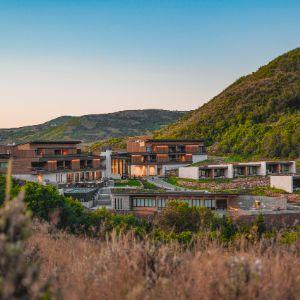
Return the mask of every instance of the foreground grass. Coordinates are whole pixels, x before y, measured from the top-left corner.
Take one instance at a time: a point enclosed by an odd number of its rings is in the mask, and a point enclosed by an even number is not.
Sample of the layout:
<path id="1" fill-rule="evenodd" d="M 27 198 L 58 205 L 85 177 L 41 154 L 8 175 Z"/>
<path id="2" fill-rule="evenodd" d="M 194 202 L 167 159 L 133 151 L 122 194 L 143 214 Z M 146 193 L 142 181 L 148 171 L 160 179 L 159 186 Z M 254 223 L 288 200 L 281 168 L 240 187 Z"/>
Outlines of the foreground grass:
<path id="1" fill-rule="evenodd" d="M 299 274 L 300 264 L 300 239 L 288 247 L 271 239 L 263 239 L 255 244 L 248 244 L 246 240 L 239 240 L 229 248 L 203 237 L 191 248 L 187 250 L 176 243 L 160 244 L 154 244 L 148 237 L 142 241 L 135 238 L 131 233 L 118 235 L 114 232 L 103 241 L 93 239 L 78 237 L 61 232 L 49 234 L 47 227 L 38 225 L 35 229 L 34 233 L 27 243 L 27 251 L 33 251 L 38 247 L 38 255 L 42 267 L 41 271 L 44 278 L 52 278 L 52 288 L 54 296 L 58 294 L 63 299 L 232 299 L 299 299 L 300 289 L 300 278 Z"/>
<path id="2" fill-rule="evenodd" d="M 299 259 L 300 242 L 299 228 L 295 227 L 277 231 L 266 231 L 262 216 L 250 226 L 238 229 L 230 219 L 217 219 L 211 210 L 190 208 L 186 203 L 171 202 L 154 221 L 152 232 L 147 224 L 131 216 L 113 215 L 103 209 L 87 215 L 81 206 L 67 198 L 61 197 L 52 188 L 29 184 L 19 194 L 15 200 L 10 200 L 12 190 L 7 189 L 4 204 L 0 209 L 0 219 L 1 253 L 0 299 L 70 299 L 254 299 L 297 299 L 300 292 Z M 39 221 L 32 223 L 23 203 L 23 198 Z M 60 214 L 49 216 L 49 206 L 62 209 Z M 216 222 L 224 224 L 215 228 Z M 42 224 L 41 220 L 48 221 Z"/>

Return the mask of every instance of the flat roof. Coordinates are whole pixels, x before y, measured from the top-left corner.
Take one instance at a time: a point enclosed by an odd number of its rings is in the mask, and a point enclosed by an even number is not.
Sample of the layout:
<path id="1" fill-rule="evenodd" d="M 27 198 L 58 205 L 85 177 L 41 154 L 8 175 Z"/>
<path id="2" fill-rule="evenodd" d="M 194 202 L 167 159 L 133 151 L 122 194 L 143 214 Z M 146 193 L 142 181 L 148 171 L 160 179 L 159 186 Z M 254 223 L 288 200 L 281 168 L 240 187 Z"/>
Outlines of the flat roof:
<path id="1" fill-rule="evenodd" d="M 291 164 L 295 161 L 289 160 L 285 161 L 283 160 L 279 160 L 277 161 L 266 161 L 266 163 L 273 164 L 277 164 L 279 163 L 284 164 L 288 164 L 286 163 Z"/>
<path id="2" fill-rule="evenodd" d="M 79 158 L 86 159 L 103 159 L 105 158 L 97 155 L 87 154 L 68 154 L 66 155 L 46 155 L 39 158 L 39 161 L 47 161 L 52 159 L 55 160 L 60 161 L 58 160 L 75 159 L 81 159 Z"/>
<path id="3" fill-rule="evenodd" d="M 270 174 L 270 177 L 287 177 L 300 178 L 300 173 L 289 173 L 285 174 Z"/>
<path id="4" fill-rule="evenodd" d="M 228 165 L 221 164 L 219 165 L 205 165 L 195 166 L 196 168 L 198 167 L 200 169 L 224 169 L 228 168 Z"/>
<path id="5" fill-rule="evenodd" d="M 152 142 L 203 142 L 206 140 L 202 139 L 145 139 L 145 141 Z"/>
<path id="6" fill-rule="evenodd" d="M 79 144 L 82 142 L 80 141 L 71 140 L 65 141 L 54 141 L 56 140 L 52 141 L 48 141 L 36 140 L 34 141 L 32 141 L 20 143 L 19 143 L 14 146 L 29 144 Z"/>
<path id="7" fill-rule="evenodd" d="M 135 190 L 131 192 L 127 192 L 129 191 L 127 190 L 123 192 L 114 192 L 114 190 L 112 190 L 112 194 L 114 195 L 133 196 L 180 196 L 197 196 L 218 197 L 237 197 L 238 195 L 239 194 L 221 193 L 208 193 L 197 191 L 164 191 L 152 192 L 144 191 L 146 192 L 141 191 L 137 191 Z"/>
<path id="8" fill-rule="evenodd" d="M 74 188 L 70 189 L 65 189 L 64 192 L 66 194 L 86 194 L 94 192 L 98 190 L 97 188 Z"/>

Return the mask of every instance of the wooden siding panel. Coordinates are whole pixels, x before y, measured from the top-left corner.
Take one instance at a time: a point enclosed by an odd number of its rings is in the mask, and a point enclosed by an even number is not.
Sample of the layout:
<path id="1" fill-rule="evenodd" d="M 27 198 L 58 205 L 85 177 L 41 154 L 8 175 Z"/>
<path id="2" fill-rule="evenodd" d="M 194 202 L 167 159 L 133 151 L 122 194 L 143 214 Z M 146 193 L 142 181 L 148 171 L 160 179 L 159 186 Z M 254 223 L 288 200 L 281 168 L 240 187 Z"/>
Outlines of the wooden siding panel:
<path id="1" fill-rule="evenodd" d="M 71 165 L 72 170 L 80 170 L 80 160 L 78 159 L 74 160 L 72 160 L 71 163 L 72 167 Z"/>
<path id="2" fill-rule="evenodd" d="M 168 154 L 158 154 L 157 157 L 157 162 L 160 163 L 165 162 L 169 162 L 169 158 Z"/>

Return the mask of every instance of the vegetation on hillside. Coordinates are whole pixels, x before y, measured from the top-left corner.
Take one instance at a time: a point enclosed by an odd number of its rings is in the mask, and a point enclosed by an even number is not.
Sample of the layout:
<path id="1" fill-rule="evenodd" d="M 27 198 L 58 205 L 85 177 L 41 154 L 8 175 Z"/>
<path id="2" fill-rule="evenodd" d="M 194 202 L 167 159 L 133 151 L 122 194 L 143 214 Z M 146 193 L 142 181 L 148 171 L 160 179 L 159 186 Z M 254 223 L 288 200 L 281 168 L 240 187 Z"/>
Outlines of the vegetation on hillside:
<path id="1" fill-rule="evenodd" d="M 176 186 L 194 190 L 203 190 L 208 191 L 214 193 L 220 193 L 241 194 L 267 196 L 278 196 L 287 193 L 283 190 L 270 187 L 269 177 L 255 176 L 249 176 L 251 177 L 232 178 L 234 179 L 222 178 L 217 178 L 213 179 L 209 178 L 197 179 L 188 179 L 184 178 L 172 177 L 167 178 L 167 182 Z"/>
<path id="2" fill-rule="evenodd" d="M 151 131 L 160 129 L 162 127 L 178 120 L 186 112 L 178 111 L 172 111 L 156 109 L 146 109 L 144 110 L 131 110 L 105 114 L 100 114 L 88 115 L 77 117 L 73 117 L 69 116 L 61 117 L 39 125 L 10 129 L 0 129 L 0 143 L 4 143 L 21 142 L 33 140 L 80 140 L 84 142 L 92 142 L 110 139 L 114 137 L 118 138 L 122 137 L 142 135 L 148 134 Z"/>
<path id="3" fill-rule="evenodd" d="M 277 58 L 250 75 L 242 77 L 213 99 L 196 110 L 187 114 L 177 122 L 160 131 L 155 136 L 160 137 L 185 138 L 202 138 L 207 139 L 207 143 L 210 148 L 211 153 L 240 155 L 244 157 L 256 157 L 276 158 L 283 157 L 294 158 L 300 156 L 300 47 Z"/>
<path id="4" fill-rule="evenodd" d="M 107 149 L 115 151 L 120 150 L 125 150 L 126 148 L 126 138 L 110 138 L 104 140 L 98 141 L 92 144 L 89 148 L 90 151 L 94 153 L 97 152 L 99 152 L 98 153 Z"/>

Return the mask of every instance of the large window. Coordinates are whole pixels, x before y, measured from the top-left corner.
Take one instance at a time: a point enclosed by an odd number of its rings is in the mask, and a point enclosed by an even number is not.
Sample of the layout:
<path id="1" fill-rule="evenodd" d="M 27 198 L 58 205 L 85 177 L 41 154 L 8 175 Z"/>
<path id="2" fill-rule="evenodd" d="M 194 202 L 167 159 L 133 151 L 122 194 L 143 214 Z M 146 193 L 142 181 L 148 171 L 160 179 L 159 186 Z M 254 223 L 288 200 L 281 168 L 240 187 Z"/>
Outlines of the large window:
<path id="1" fill-rule="evenodd" d="M 165 199 L 158 199 L 157 202 L 157 206 L 160 208 L 164 208 L 166 205 L 167 200 Z"/>
<path id="2" fill-rule="evenodd" d="M 115 204 L 114 202 L 115 209 L 120 210 L 122 210 L 123 206 L 123 204 L 122 206 L 123 202 L 122 198 L 115 198 L 114 200 Z"/>
<path id="3" fill-rule="evenodd" d="M 155 199 L 147 198 L 134 198 L 133 201 L 133 207 L 156 207 L 156 201 Z"/>
<path id="4" fill-rule="evenodd" d="M 199 146 L 199 154 L 205 154 L 206 153 L 206 149 L 205 146 Z"/>
<path id="5" fill-rule="evenodd" d="M 287 164 L 281 164 L 281 172 L 284 173 L 288 173 L 289 171 L 289 165 Z"/>
<path id="6" fill-rule="evenodd" d="M 248 169 L 248 174 L 246 174 L 251 176 L 252 175 L 257 175 L 257 171 L 258 167 L 256 166 L 249 166 Z"/>
<path id="7" fill-rule="evenodd" d="M 225 170 L 223 169 L 215 169 L 214 172 L 214 177 L 224 177 L 225 175 Z"/>
<path id="8" fill-rule="evenodd" d="M 67 182 L 70 183 L 74 181 L 74 174 L 72 173 L 67 173 Z"/>
<path id="9" fill-rule="evenodd" d="M 61 155 L 62 154 L 62 150 L 60 149 L 55 149 L 54 152 L 55 155 Z"/>
<path id="10" fill-rule="evenodd" d="M 270 164 L 272 165 L 267 165 L 267 168 L 268 174 L 278 173 L 278 165 L 274 165 Z"/>
<path id="11" fill-rule="evenodd" d="M 241 167 L 234 167 L 234 176 L 242 176 L 243 174 L 243 168 Z"/>
<path id="12" fill-rule="evenodd" d="M 0 162 L 0 169 L 2 168 L 4 168 L 2 169 L 7 168 L 7 162 Z"/>
<path id="13" fill-rule="evenodd" d="M 198 199 L 194 199 L 189 201 L 191 202 L 190 206 L 191 205 L 194 207 L 200 207 L 215 208 L 215 200 L 205 199 L 207 200 Z"/>
<path id="14" fill-rule="evenodd" d="M 210 171 L 208 170 L 200 169 L 199 172 L 199 177 L 202 178 L 209 178 L 210 176 L 209 172 L 210 174 Z"/>

